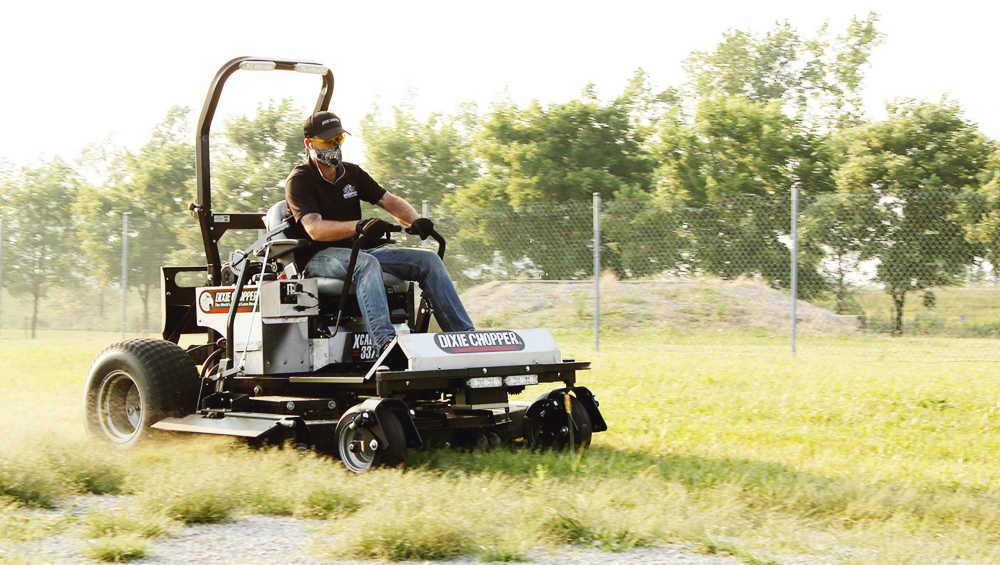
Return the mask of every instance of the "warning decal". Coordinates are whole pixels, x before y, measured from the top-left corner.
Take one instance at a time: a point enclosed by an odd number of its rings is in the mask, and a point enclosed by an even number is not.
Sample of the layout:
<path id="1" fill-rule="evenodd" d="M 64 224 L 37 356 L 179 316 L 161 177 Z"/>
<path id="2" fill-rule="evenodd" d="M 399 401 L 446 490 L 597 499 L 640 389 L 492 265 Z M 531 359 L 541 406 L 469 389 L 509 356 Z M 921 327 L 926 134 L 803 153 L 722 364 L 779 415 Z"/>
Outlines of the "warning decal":
<path id="1" fill-rule="evenodd" d="M 517 351 L 523 350 L 525 346 L 524 340 L 516 332 L 509 330 L 488 330 L 484 331 L 438 333 L 434 335 L 435 344 L 443 351 L 447 353 L 465 353 L 488 352 Z"/>

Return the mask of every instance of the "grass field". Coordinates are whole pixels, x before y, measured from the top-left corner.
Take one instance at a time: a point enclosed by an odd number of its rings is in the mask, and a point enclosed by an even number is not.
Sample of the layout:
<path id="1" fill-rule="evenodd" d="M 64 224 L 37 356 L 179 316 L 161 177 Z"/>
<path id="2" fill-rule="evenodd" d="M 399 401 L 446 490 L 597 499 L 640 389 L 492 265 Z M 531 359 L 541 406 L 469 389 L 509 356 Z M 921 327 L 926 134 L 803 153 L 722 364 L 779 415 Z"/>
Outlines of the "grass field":
<path id="1" fill-rule="evenodd" d="M 175 534 L 184 524 L 232 519 L 248 513 L 287 514 L 320 519 L 313 550 L 321 554 L 396 559 L 432 559 L 476 554 L 485 559 L 516 560 L 538 545 L 575 544 L 617 550 L 665 542 L 681 543 L 698 551 L 730 553 L 750 563 L 813 562 L 840 563 L 1000 563 L 1000 372 L 1000 351 L 995 340 L 867 336 L 800 339 L 798 355 L 790 355 L 786 339 L 723 333 L 659 333 L 647 331 L 604 336 L 600 353 L 593 352 L 589 333 L 557 332 L 564 354 L 592 360 L 594 369 L 579 379 L 599 396 L 609 427 L 583 455 L 503 450 L 485 453 L 412 452 L 405 470 L 379 470 L 363 476 L 347 476 L 337 462 L 288 449 L 255 451 L 221 438 L 189 436 L 123 454 L 110 451 L 85 439 L 82 423 L 82 385 L 91 359 L 115 334 L 46 332 L 38 340 L 24 340 L 22 331 L 0 334 L 0 421 L 6 438 L 0 449 L 0 544 L 66 530 L 89 540 L 93 557 L 141 555 L 148 549 L 146 539 Z M 30 512 L 31 507 L 56 506 L 71 493 L 132 493 L 128 514 L 53 517 Z"/>

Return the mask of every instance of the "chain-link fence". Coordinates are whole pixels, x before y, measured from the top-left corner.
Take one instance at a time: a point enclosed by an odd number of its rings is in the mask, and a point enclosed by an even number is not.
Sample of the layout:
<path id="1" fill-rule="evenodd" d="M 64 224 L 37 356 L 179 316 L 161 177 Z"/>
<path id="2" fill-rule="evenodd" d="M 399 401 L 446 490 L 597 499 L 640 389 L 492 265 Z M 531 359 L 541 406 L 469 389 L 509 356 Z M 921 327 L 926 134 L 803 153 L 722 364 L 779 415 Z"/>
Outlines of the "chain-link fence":
<path id="1" fill-rule="evenodd" d="M 791 232 L 791 195 L 744 195 L 695 205 L 675 199 L 610 200 L 600 207 L 601 270 L 619 281 L 650 282 L 627 287 L 634 303 L 649 289 L 670 283 L 676 291 L 645 302 L 653 310 L 672 300 L 680 311 L 702 309 L 696 316 L 662 316 L 669 323 L 696 323 L 715 316 L 731 323 L 719 325 L 783 332 L 791 328 L 792 238 L 797 239 L 797 297 L 802 301 L 796 315 L 806 322 L 805 330 L 856 329 L 886 333 L 1000 336 L 1000 296 L 989 248 L 976 238 L 976 213 L 969 201 L 946 191 L 929 191 L 907 198 L 860 194 L 804 195 L 800 197 L 797 235 Z M 454 277 L 467 286 L 494 280 L 576 280 L 593 278 L 593 203 L 531 205 L 517 210 L 486 209 L 447 214 L 438 220 L 447 232 L 459 235 L 449 264 Z M 698 293 L 715 294 L 712 305 L 699 298 Z"/>
<path id="2" fill-rule="evenodd" d="M 967 204 L 947 194 L 925 194 L 908 201 L 864 195 L 803 197 L 800 204 L 797 263 L 799 310 L 806 331 L 832 329 L 976 336 L 1000 336 L 1000 308 L 994 306 L 998 291 L 988 246 L 978 243 Z M 792 241 L 789 195 L 744 196 L 698 204 L 665 198 L 605 200 L 600 209 L 600 266 L 608 293 L 602 304 L 602 319 L 613 325 L 674 325 L 677 329 L 707 327 L 784 333 L 790 328 Z M 33 322 L 41 329 L 121 329 L 121 262 L 125 261 L 128 289 L 124 320 L 129 333 L 158 330 L 160 314 L 159 265 L 203 263 L 197 223 L 186 217 L 168 233 L 159 233 L 135 213 L 129 218 L 128 251 L 122 256 L 122 215 L 107 215 L 105 225 L 88 225 L 86 242 L 77 229 L 65 229 L 66 239 L 38 264 L 28 264 L 30 242 L 16 241 L 16 226 L 5 226 L 0 324 L 7 329 L 30 328 Z M 564 313 L 551 313 L 557 323 L 579 326 L 593 321 L 594 277 L 594 203 L 589 201 L 455 210 L 433 207 L 430 215 L 448 241 L 446 263 L 460 289 L 487 323 L 549 323 L 544 317 L 521 321 L 516 315 L 555 304 L 552 292 L 572 295 Z M 219 243 L 223 251 L 254 239 L 256 233 L 230 234 Z M 401 233 L 401 245 L 432 245 Z M 495 283 L 532 290 L 505 294 Z M 568 281 L 563 285 L 540 286 L 531 281 Z M 32 286 L 33 276 L 43 284 Z"/>

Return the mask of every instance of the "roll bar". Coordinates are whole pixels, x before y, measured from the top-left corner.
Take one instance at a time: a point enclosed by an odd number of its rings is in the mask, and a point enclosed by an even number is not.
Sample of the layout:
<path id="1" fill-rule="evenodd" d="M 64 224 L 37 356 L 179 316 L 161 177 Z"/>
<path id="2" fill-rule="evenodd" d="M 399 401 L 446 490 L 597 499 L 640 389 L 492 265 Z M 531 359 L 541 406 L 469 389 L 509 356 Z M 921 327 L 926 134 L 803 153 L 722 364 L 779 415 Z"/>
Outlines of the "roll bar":
<path id="1" fill-rule="evenodd" d="M 244 56 L 232 59 L 221 67 L 211 83 L 200 114 L 196 137 L 196 175 L 197 189 L 196 200 L 191 207 L 199 221 L 205 249 L 210 284 L 217 285 L 221 283 L 221 262 L 218 249 L 218 240 L 227 229 L 248 229 L 263 228 L 259 213 L 231 213 L 213 214 L 211 203 L 210 160 L 210 131 L 222 90 L 229 77 L 238 70 L 254 71 L 271 70 L 280 70 L 322 75 L 322 84 L 314 111 L 328 110 L 334 87 L 334 77 L 332 71 L 324 65 L 313 61 Z"/>

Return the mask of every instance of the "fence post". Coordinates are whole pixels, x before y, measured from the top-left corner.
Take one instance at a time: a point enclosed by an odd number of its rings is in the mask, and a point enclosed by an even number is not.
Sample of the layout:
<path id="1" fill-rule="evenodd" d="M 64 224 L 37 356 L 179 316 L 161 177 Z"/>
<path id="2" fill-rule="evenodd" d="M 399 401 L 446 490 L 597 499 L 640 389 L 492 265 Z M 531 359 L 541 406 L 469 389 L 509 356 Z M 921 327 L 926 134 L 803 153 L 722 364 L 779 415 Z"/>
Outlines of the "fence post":
<path id="1" fill-rule="evenodd" d="M 599 192 L 593 192 L 593 245 L 594 297 L 594 341 L 595 351 L 599 351 L 600 335 L 600 229 L 600 220 L 601 200 Z"/>
<path id="2" fill-rule="evenodd" d="M 791 206 L 791 233 L 792 237 L 791 260 L 791 353 L 796 354 L 797 312 L 797 293 L 798 289 L 797 270 L 798 238 L 798 210 L 799 206 L 798 197 L 798 182 L 792 183 Z"/>
<path id="3" fill-rule="evenodd" d="M 120 317 L 121 331 L 121 338 L 125 338 L 127 326 L 127 314 L 126 310 L 128 289 L 127 284 L 128 254 L 128 212 L 122 212 L 122 248 L 121 271 L 121 313 Z"/>

